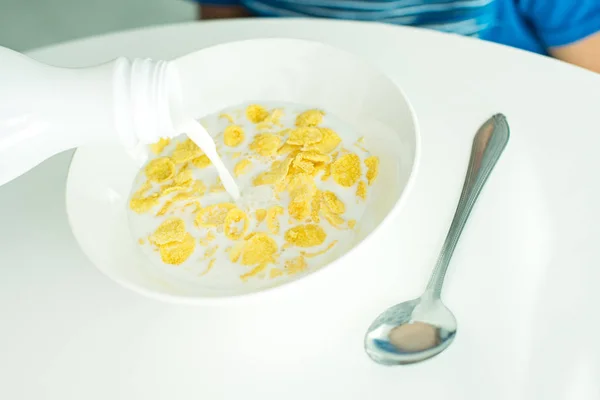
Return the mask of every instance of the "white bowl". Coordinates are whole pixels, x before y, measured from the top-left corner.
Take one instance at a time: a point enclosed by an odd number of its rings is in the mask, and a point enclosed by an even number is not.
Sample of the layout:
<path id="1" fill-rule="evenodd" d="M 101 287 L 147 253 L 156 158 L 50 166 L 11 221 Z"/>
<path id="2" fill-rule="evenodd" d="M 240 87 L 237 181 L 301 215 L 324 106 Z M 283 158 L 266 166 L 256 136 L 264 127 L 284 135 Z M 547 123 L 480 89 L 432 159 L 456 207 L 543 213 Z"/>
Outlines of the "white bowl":
<path id="1" fill-rule="evenodd" d="M 417 165 L 419 142 L 416 121 L 410 104 L 399 88 L 384 75 L 356 56 L 320 43 L 287 39 L 259 39 L 226 44 L 204 49 L 175 60 L 180 73 L 183 89 L 184 110 L 199 118 L 230 106 L 252 101 L 297 103 L 323 109 L 348 123 L 366 138 L 370 152 L 380 157 L 380 173 L 370 192 L 365 214 L 358 223 L 355 238 L 329 265 L 346 262 L 349 249 L 360 249 L 359 243 L 399 209 L 400 201 L 407 193 Z M 121 146 L 108 147 L 82 147 L 76 151 L 69 170 L 66 198 L 68 216 L 74 234 L 82 250 L 101 271 L 119 283 L 137 292 L 167 301 L 194 303 L 264 291 L 266 286 L 247 284 L 235 290 L 192 284 L 149 266 L 151 262 L 140 249 L 130 231 L 128 223 L 128 199 L 133 181 L 140 167 Z M 294 281 L 296 285 L 307 277 L 319 276 L 314 272 Z"/>

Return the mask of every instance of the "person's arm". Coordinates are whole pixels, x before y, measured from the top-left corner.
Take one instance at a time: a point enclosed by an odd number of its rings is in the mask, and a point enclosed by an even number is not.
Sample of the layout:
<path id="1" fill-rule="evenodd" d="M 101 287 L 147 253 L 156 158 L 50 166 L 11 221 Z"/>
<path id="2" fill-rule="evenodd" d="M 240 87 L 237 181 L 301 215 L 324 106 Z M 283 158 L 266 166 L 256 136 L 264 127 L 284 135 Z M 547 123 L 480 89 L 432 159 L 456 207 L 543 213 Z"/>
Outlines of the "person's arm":
<path id="1" fill-rule="evenodd" d="M 595 72 L 600 73 L 600 33 L 596 33 L 579 41 L 565 46 L 555 47 L 549 49 L 550 54 L 554 57 L 572 64 L 577 65 Z"/>
<path id="2" fill-rule="evenodd" d="M 236 18 L 247 17 L 251 15 L 246 8 L 242 6 L 238 5 L 207 5 L 199 4 L 197 17 L 204 20 L 213 19 L 219 19 Z"/>
<path id="3" fill-rule="evenodd" d="M 531 23 L 541 41 L 545 44 L 549 54 L 557 58 L 568 62 L 600 73 L 600 0 L 519 0 L 518 4 L 523 13 Z"/>
<path id="4" fill-rule="evenodd" d="M 247 17 L 251 15 L 246 8 L 241 5 L 239 0 L 195 0 L 198 4 L 198 11 L 197 15 L 198 19 L 208 20 L 209 19 L 221 19 Z"/>

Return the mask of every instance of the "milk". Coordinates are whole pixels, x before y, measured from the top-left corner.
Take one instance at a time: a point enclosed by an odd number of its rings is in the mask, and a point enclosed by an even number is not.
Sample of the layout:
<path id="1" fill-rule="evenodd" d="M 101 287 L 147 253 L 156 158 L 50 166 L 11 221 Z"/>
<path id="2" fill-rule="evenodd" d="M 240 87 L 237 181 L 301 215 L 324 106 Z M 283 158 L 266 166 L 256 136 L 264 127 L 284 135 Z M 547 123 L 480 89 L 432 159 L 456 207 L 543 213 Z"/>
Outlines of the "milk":
<path id="1" fill-rule="evenodd" d="M 338 229 L 324 221 L 320 224 L 328 235 L 324 244 L 311 248 L 286 248 L 283 233 L 298 223 L 293 221 L 285 214 L 280 219 L 280 234 L 272 236 L 281 252 L 277 263 L 269 265 L 266 271 L 255 278 L 244 280 L 239 278 L 252 268 L 231 262 L 227 251 L 234 243 L 217 230 L 200 228 L 194 222 L 195 214 L 193 208 L 173 207 L 169 213 L 156 217 L 156 212 L 170 197 L 165 197 L 153 212 L 141 214 L 128 210 L 129 227 L 135 243 L 141 239 L 140 249 L 149 261 L 144 267 L 160 276 L 166 275 L 191 285 L 231 290 L 241 290 L 246 287 L 265 288 L 279 285 L 314 271 L 340 257 L 355 243 L 357 230 L 345 227 Z M 238 162 L 245 158 L 252 158 L 252 167 L 248 172 L 234 178 L 242 194 L 234 204 L 250 216 L 251 224 L 249 232 L 268 232 L 264 222 L 256 225 L 255 214 L 257 209 L 266 209 L 278 205 L 287 210 L 289 199 L 286 194 L 276 198 L 270 186 L 253 186 L 253 177 L 269 169 L 270 163 L 261 162 L 248 147 L 256 135 L 267 131 L 248 121 L 243 112 L 250 103 L 244 103 L 222 109 L 200 119 L 198 125 L 210 134 L 212 143 L 217 143 L 217 149 L 226 168 L 231 171 Z M 208 244 L 197 246 L 195 251 L 183 265 L 175 266 L 163 263 L 155 248 L 147 239 L 161 223 L 173 216 L 184 220 L 187 230 L 197 239 L 202 240 L 211 230 L 216 238 Z M 318 174 L 314 179 L 318 189 L 322 191 L 333 191 L 346 206 L 343 218 L 360 222 L 367 208 L 367 202 L 357 198 L 355 187 L 345 188 L 334 183 L 332 178 L 323 182 Z M 339 145 L 338 152 L 345 148 L 359 156 L 362 162 L 372 154 L 365 150 L 360 140 L 360 135 L 348 124 L 326 110 L 322 126 L 335 130 L 343 142 Z M 312 107 L 305 105 L 282 102 L 258 102 L 269 110 L 282 109 L 281 125 L 275 131 L 293 127 L 296 115 Z M 310 253 L 324 252 L 319 256 L 307 258 L 308 268 L 301 274 L 285 274 L 274 279 L 269 278 L 269 272 L 273 267 L 283 269 L 285 262 L 298 256 L 303 251 Z M 245 133 L 245 139 L 239 146 L 231 147 L 223 145 L 223 132 L 230 123 L 240 126 Z M 203 181 L 208 189 L 218 183 L 217 169 L 211 167 L 193 170 L 194 178 Z M 233 201 L 226 192 L 209 192 L 198 200 L 205 207 L 215 204 Z M 169 157 L 179 142 L 183 141 L 186 137 L 177 137 L 159 154 L 151 157 Z M 143 167 L 133 183 L 132 192 L 137 191 L 146 179 Z M 204 257 L 205 250 L 218 248 L 213 256 Z M 211 259 L 215 259 L 215 263 L 211 267 Z M 186 129 L 189 138 L 193 138 Z M 365 143 L 367 149 L 370 143 Z"/>
<path id="2" fill-rule="evenodd" d="M 227 192 L 234 200 L 238 200 L 240 197 L 240 191 L 237 184 L 219 156 L 213 139 L 204 127 L 195 120 L 190 118 L 184 121 L 180 126 L 181 130 L 186 133 L 189 138 L 200 147 L 210 160 L 212 164 L 216 169 L 219 176 Z"/>

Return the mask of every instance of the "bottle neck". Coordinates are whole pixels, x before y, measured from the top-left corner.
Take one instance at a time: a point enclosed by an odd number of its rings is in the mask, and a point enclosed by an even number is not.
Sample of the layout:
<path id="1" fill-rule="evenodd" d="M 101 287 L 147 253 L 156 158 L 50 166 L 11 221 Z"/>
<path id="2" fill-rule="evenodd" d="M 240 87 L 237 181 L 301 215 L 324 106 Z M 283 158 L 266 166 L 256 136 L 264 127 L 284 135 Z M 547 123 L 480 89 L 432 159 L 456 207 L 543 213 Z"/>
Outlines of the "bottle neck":
<path id="1" fill-rule="evenodd" d="M 114 111 L 116 128 L 120 138 L 125 146 L 132 148 L 139 144 L 148 144 L 156 142 L 161 138 L 170 138 L 180 134 L 175 130 L 181 103 L 181 93 L 178 75 L 174 65 L 168 61 L 144 59 L 138 58 L 131 60 L 124 58 L 119 58 L 115 61 L 113 86 L 114 94 Z"/>

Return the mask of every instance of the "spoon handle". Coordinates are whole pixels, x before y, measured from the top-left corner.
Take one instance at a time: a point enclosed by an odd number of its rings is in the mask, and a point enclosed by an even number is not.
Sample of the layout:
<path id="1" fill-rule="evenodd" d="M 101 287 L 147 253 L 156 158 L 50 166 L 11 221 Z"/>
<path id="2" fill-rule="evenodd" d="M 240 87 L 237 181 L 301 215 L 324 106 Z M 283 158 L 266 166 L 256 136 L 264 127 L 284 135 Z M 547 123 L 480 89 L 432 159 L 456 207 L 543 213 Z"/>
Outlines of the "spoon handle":
<path id="1" fill-rule="evenodd" d="M 509 127 L 504 115 L 496 114 L 483 124 L 474 137 L 468 169 L 459 202 L 451 225 L 439 256 L 434 270 L 425 291 L 438 299 L 440 295 L 445 275 L 451 258 L 469 215 L 484 185 L 506 146 L 509 140 Z"/>

